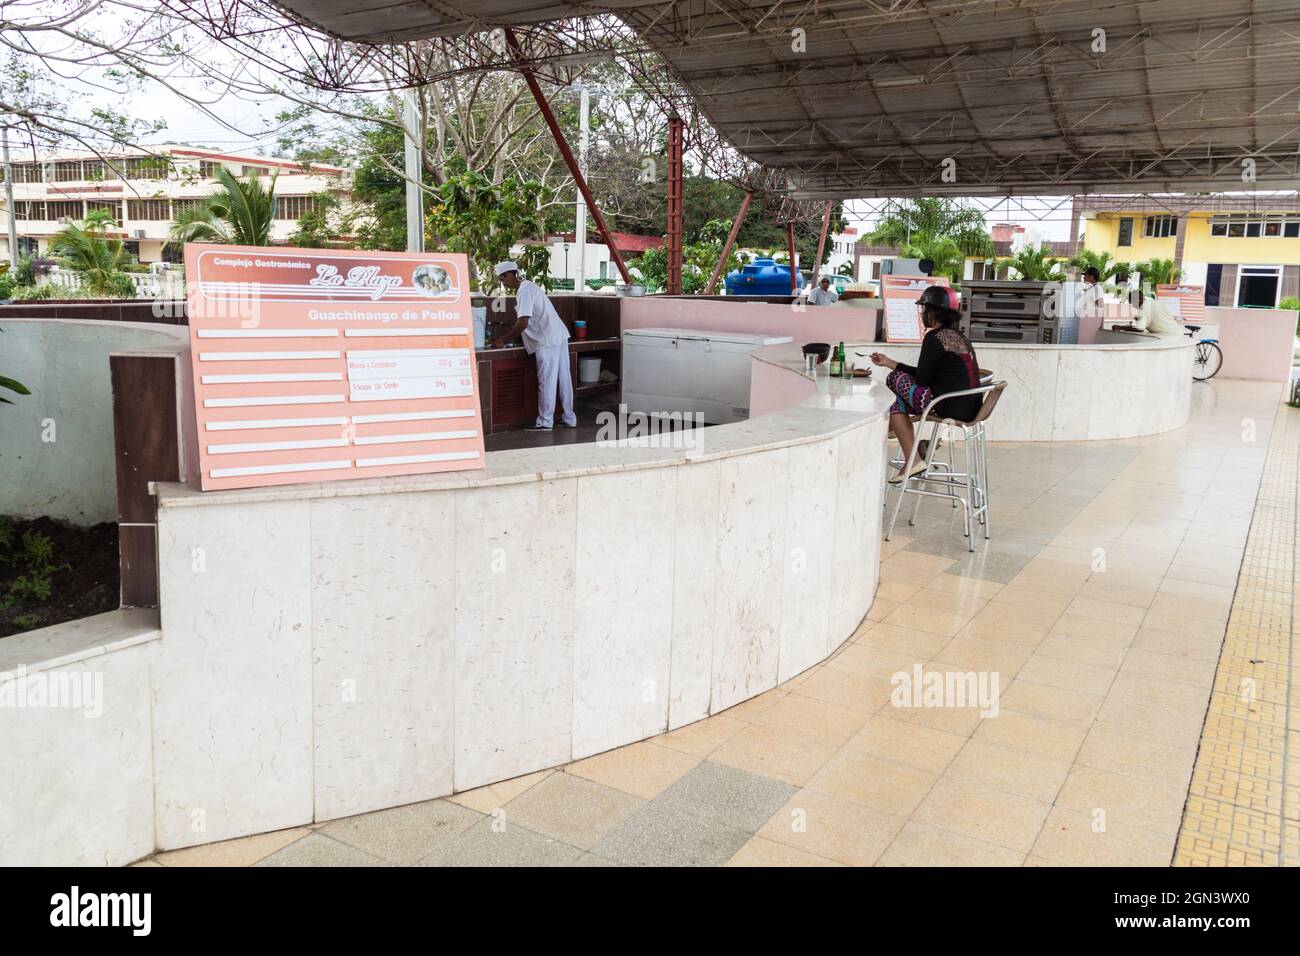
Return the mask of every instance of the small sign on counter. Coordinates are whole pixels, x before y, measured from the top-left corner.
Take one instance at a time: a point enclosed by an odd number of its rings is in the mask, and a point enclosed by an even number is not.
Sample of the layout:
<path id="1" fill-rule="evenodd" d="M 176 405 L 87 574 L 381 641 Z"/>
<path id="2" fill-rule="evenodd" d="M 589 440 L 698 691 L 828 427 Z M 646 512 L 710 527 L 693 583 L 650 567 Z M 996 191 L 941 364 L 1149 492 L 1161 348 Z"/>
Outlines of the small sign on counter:
<path id="1" fill-rule="evenodd" d="M 917 306 L 920 297 L 926 288 L 936 285 L 947 287 L 950 281 L 944 276 L 903 275 L 891 274 L 881 276 L 881 292 L 883 300 L 885 341 L 892 343 L 919 343 L 924 335 Z"/>

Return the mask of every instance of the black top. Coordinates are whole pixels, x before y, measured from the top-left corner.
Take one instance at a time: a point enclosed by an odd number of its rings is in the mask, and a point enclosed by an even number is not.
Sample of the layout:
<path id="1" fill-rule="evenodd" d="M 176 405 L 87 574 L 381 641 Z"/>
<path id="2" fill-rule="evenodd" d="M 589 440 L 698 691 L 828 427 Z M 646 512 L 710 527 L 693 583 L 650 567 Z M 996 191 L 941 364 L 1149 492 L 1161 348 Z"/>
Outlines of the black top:
<path id="1" fill-rule="evenodd" d="M 957 329 L 935 329 L 927 332 L 922 341 L 918 363 L 915 367 L 899 363 L 896 368 L 911 375 L 919 385 L 928 386 L 935 396 L 977 387 L 980 383 L 979 366 L 973 347 L 967 338 Z M 977 415 L 982 402 L 982 395 L 960 397 L 941 402 L 935 408 L 937 415 L 968 423 Z"/>

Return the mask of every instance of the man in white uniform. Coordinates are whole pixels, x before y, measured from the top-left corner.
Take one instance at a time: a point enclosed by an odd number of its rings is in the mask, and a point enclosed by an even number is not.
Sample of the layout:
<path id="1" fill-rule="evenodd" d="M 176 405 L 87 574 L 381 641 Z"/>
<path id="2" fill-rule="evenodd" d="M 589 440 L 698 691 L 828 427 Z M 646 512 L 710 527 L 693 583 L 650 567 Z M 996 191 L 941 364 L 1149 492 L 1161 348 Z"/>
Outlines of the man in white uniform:
<path id="1" fill-rule="evenodd" d="M 809 297 L 810 304 L 815 305 L 829 305 L 835 303 L 838 299 L 838 294 L 830 289 L 830 278 L 823 276 L 817 286 L 811 293 Z"/>
<path id="2" fill-rule="evenodd" d="M 1138 307 L 1132 326 L 1136 330 L 1164 337 L 1177 337 L 1185 334 L 1183 327 L 1175 320 L 1165 305 L 1154 298 L 1145 297 L 1141 290 L 1135 293 Z"/>
<path id="3" fill-rule="evenodd" d="M 573 408 L 574 400 L 568 348 L 569 332 L 544 291 L 534 282 L 520 278 L 517 264 L 512 261 L 503 261 L 495 265 L 495 273 L 505 287 L 516 293 L 517 322 L 508 332 L 494 340 L 494 346 L 499 347 L 521 336 L 527 352 L 534 355 L 537 363 L 538 387 L 538 416 L 530 431 L 548 431 L 552 429 L 558 387 L 561 410 L 561 423 L 566 427 L 576 427 L 577 421 Z"/>
<path id="4" fill-rule="evenodd" d="M 1106 306 L 1104 291 L 1100 282 L 1100 273 L 1096 267 L 1088 267 L 1082 275 L 1083 289 L 1078 296 L 1076 302 L 1076 316 L 1083 317 L 1104 319 Z"/>

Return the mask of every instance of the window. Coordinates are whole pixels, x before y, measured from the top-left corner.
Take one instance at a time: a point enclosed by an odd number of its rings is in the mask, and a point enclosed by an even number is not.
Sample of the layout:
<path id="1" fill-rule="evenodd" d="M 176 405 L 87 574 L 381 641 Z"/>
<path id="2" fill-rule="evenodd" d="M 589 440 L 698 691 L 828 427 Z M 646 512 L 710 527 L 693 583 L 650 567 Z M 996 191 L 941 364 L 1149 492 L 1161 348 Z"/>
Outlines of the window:
<path id="1" fill-rule="evenodd" d="M 82 201 L 53 201 L 47 202 L 47 218 L 52 221 L 60 221 L 67 219 L 80 220 L 83 215 Z"/>
<path id="2" fill-rule="evenodd" d="M 1261 235 L 1262 223 L 1257 221 L 1246 223 L 1245 235 L 1248 237 L 1258 237 Z"/>
<path id="3" fill-rule="evenodd" d="M 172 202 L 172 213 L 173 217 L 179 217 L 182 213 L 191 211 L 201 206 L 204 202 L 204 200 L 193 198 L 175 199 Z"/>
<path id="4" fill-rule="evenodd" d="M 1144 236 L 1148 238 L 1167 238 L 1176 235 L 1177 225 L 1177 218 L 1173 216 L 1147 216 L 1144 222 Z"/>
<path id="5" fill-rule="evenodd" d="M 83 179 L 89 181 L 99 181 L 104 179 L 109 175 L 104 162 L 100 160 L 91 160 L 82 162 Z"/>
<path id="6" fill-rule="evenodd" d="M 297 220 L 304 214 L 317 208 L 316 196 L 286 196 L 276 197 L 275 204 L 275 219 L 280 220 Z"/>
<path id="7" fill-rule="evenodd" d="M 1265 237 L 1276 237 L 1281 235 L 1282 222 L 1278 221 L 1268 221 L 1264 223 L 1264 231 L 1263 233 Z"/>
<path id="8" fill-rule="evenodd" d="M 1295 238 L 1300 237 L 1300 221 L 1288 221 L 1284 223 L 1284 229 L 1283 236 L 1289 238 Z"/>
<path id="9" fill-rule="evenodd" d="M 1210 235 L 1213 237 L 1226 237 L 1228 234 L 1228 224 L 1225 222 L 1211 222 L 1210 227 Z"/>
<path id="10" fill-rule="evenodd" d="M 242 168 L 242 174 L 246 176 L 257 176 L 257 177 L 270 175 L 271 170 L 267 167 L 263 166 L 245 165 Z"/>
<path id="11" fill-rule="evenodd" d="M 51 181 L 58 182 L 78 181 L 83 179 L 82 163 L 78 161 L 61 161 L 51 164 Z"/>
<path id="12" fill-rule="evenodd" d="M 43 181 L 42 172 L 42 168 L 39 164 L 29 163 L 13 164 L 14 183 L 38 183 Z"/>
<path id="13" fill-rule="evenodd" d="M 86 204 L 88 213 L 95 210 L 107 210 L 113 217 L 115 222 L 120 222 L 122 215 L 122 205 L 120 201 L 116 200 L 87 200 Z"/>
<path id="14" fill-rule="evenodd" d="M 148 156 L 128 158 L 120 164 L 123 172 L 124 178 L 129 180 L 166 179 L 169 168 L 169 160 L 165 157 Z"/>
<path id="15" fill-rule="evenodd" d="M 223 164 L 217 161 L 207 160 L 201 160 L 199 165 L 200 175 L 202 178 L 209 179 L 215 178 L 218 171 L 223 168 Z"/>
<path id="16" fill-rule="evenodd" d="M 1120 218 L 1119 223 L 1118 238 L 1117 245 L 1121 247 L 1131 246 L 1133 233 L 1133 218 Z"/>
<path id="17" fill-rule="evenodd" d="M 44 203 L 33 201 L 15 201 L 14 206 L 14 213 L 15 219 L 22 220 L 43 220 L 45 216 Z"/>
<path id="18" fill-rule="evenodd" d="M 1245 235 L 1246 224 L 1243 222 L 1233 222 L 1228 224 L 1228 237 L 1244 237 Z"/>
<path id="19" fill-rule="evenodd" d="M 169 202 L 164 199 L 152 199 L 148 200 L 127 200 L 127 219 L 135 221 L 165 221 L 170 219 Z"/>

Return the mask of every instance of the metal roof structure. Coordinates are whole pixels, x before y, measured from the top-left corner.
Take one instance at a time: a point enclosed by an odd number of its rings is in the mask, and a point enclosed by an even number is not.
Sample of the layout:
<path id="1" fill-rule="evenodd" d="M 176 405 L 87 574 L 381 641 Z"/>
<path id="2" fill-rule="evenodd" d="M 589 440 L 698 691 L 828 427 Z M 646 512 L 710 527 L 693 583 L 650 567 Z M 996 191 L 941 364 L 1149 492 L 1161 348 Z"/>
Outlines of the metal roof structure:
<path id="1" fill-rule="evenodd" d="M 723 138 L 750 160 L 785 173 L 797 198 L 1210 191 L 1300 187 L 1300 4 L 1293 0 L 676 0 L 595 0 L 589 3 L 524 0 L 276 0 L 279 8 L 343 41 L 372 46 L 436 36 L 473 36 L 509 25 L 543 38 L 552 22 L 614 17 L 665 61 Z"/>

